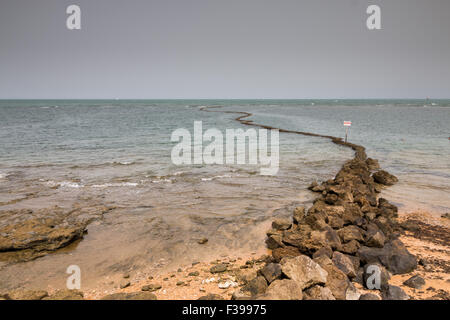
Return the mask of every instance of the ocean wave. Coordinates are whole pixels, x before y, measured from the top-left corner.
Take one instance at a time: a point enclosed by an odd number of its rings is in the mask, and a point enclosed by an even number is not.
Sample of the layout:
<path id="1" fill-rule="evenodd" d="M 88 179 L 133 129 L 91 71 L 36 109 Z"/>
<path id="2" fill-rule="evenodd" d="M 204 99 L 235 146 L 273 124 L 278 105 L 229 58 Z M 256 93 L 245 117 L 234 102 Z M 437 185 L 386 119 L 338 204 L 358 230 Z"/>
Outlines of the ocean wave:
<path id="1" fill-rule="evenodd" d="M 139 185 L 138 183 L 130 182 L 121 182 L 119 183 L 109 183 L 92 185 L 89 187 L 96 188 L 100 188 L 117 187 L 135 187 Z"/>
<path id="2" fill-rule="evenodd" d="M 206 178 L 201 178 L 202 181 L 211 181 L 217 179 L 225 178 L 229 178 L 232 176 L 230 175 L 217 175 L 219 176 L 215 176 Z"/>
<path id="3" fill-rule="evenodd" d="M 160 183 L 163 182 L 170 183 L 174 182 L 170 179 L 162 178 L 163 179 L 153 180 L 152 179 L 152 183 Z"/>
<path id="4" fill-rule="evenodd" d="M 45 184 L 50 187 L 56 187 L 61 188 L 59 187 L 66 188 L 80 188 L 84 187 L 84 185 L 77 182 L 71 181 L 64 181 L 58 182 L 51 180 L 47 181 L 45 181 Z"/>
<path id="5" fill-rule="evenodd" d="M 111 161 L 113 162 L 109 162 L 94 164 L 78 165 L 74 165 L 69 168 L 74 169 L 79 169 L 94 168 L 98 168 L 112 166 L 128 166 L 137 164 L 139 162 L 133 161 Z"/>

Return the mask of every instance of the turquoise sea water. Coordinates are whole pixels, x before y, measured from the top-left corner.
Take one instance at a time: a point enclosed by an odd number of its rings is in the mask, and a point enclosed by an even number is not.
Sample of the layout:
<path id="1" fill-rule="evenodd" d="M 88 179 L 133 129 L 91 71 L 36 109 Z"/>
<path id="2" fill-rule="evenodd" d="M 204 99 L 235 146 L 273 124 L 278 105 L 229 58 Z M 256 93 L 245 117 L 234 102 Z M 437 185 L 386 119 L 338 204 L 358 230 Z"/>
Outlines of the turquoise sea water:
<path id="1" fill-rule="evenodd" d="M 47 256 L 11 269 L 0 271 L 8 281 L 7 286 L 14 286 L 31 266 L 40 275 L 36 283 L 56 280 L 55 269 L 73 259 L 84 265 L 88 277 L 95 279 L 122 266 L 164 268 L 229 253 L 243 254 L 264 249 L 264 232 L 274 215 L 289 215 L 295 204 L 308 203 L 314 198 L 305 188 L 314 180 L 323 180 L 333 177 L 344 161 L 352 157 L 351 150 L 337 146 L 327 139 L 280 133 L 280 170 L 276 176 L 259 176 L 259 166 L 245 165 L 173 165 L 170 157 L 172 148 L 176 143 L 170 141 L 171 133 L 178 128 L 186 128 L 192 132 L 194 121 L 203 121 L 203 129 L 216 128 L 224 132 L 228 129 L 249 128 L 233 120 L 236 115 L 199 111 L 201 106 L 223 106 L 223 110 L 247 111 L 254 114 L 250 119 L 255 122 L 282 128 L 344 137 L 343 120 L 350 120 L 349 141 L 364 145 L 369 156 L 378 159 L 382 167 L 399 177 L 400 183 L 384 192 L 384 196 L 398 204 L 401 210 L 426 210 L 438 214 L 450 211 L 450 100 L 248 100 L 80 101 L 38 101 L 25 100 L 21 101 L 0 101 L 0 209 L 33 208 L 109 205 L 117 208 L 89 228 L 89 233 L 72 253 Z M 204 236 L 209 238 L 208 246 L 199 251 L 195 245 L 197 239 Z"/>

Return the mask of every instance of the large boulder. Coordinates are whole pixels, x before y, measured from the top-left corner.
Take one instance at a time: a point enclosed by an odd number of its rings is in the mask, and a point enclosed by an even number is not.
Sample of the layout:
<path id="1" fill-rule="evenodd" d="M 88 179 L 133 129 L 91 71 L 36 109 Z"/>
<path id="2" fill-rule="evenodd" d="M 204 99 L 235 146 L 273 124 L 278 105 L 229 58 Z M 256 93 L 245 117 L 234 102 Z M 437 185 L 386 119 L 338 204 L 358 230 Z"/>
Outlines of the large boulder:
<path id="1" fill-rule="evenodd" d="M 302 290 L 316 284 L 322 284 L 326 283 L 328 274 L 321 266 L 305 255 L 302 255 L 297 257 L 291 258 L 286 258 L 281 261 L 281 267 L 283 274 L 290 279 L 294 280 L 299 286 Z"/>
<path id="2" fill-rule="evenodd" d="M 375 182 L 376 182 L 383 185 L 389 186 L 393 185 L 398 182 L 398 178 L 384 170 L 380 170 L 376 172 L 372 175 L 372 176 Z"/>
<path id="3" fill-rule="evenodd" d="M 414 270 L 417 266 L 417 261 L 414 255 L 411 254 L 400 240 L 394 240 L 385 244 L 384 248 L 372 248 L 363 246 L 358 250 L 358 254 L 360 258 L 362 263 L 374 263 L 378 262 L 385 266 L 388 270 L 394 274 L 401 274 L 408 273 Z"/>
<path id="4" fill-rule="evenodd" d="M 277 248 L 273 250 L 272 251 L 272 255 L 275 262 L 279 262 L 285 257 L 293 257 L 301 255 L 300 250 L 299 252 L 298 248 L 291 246 L 286 246 L 282 248 Z"/>
<path id="5" fill-rule="evenodd" d="M 364 236 L 363 238 L 364 230 L 356 226 L 352 225 L 350 225 L 338 230 L 337 233 L 343 242 L 349 242 L 353 240 L 360 241 L 364 241 Z"/>
<path id="6" fill-rule="evenodd" d="M 347 276 L 339 269 L 333 264 L 332 260 L 327 257 L 323 255 L 314 259 L 314 261 L 320 265 L 323 269 L 327 271 L 328 275 L 327 276 L 327 280 L 325 286 L 330 289 L 334 297 L 338 300 L 345 300 L 347 296 L 347 291 L 351 284 Z"/>
<path id="7" fill-rule="evenodd" d="M 290 228 L 292 223 L 291 224 L 291 220 L 287 218 L 276 218 L 272 223 L 272 228 L 276 230 L 286 230 Z"/>
<path id="8" fill-rule="evenodd" d="M 332 260 L 336 267 L 341 270 L 344 274 L 350 278 L 354 278 L 356 275 L 356 271 L 353 263 L 351 259 L 346 255 L 335 251 L 333 254 Z"/>

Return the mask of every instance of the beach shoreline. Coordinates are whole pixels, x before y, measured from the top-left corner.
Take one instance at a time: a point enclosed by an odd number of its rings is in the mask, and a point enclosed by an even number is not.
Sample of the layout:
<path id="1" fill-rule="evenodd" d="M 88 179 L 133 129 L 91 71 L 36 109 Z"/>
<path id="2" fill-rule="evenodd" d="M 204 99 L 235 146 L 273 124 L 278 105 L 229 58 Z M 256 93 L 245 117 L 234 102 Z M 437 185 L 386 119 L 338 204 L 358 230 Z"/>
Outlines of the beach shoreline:
<path id="1" fill-rule="evenodd" d="M 171 272 L 159 275 L 138 274 L 132 279 L 130 274 L 124 274 L 121 280 L 116 279 L 119 283 L 117 288 L 113 290 L 104 290 L 100 292 L 96 289 L 84 292 L 84 299 L 98 299 L 111 294 L 126 294 L 118 296 L 125 298 L 127 294 L 139 292 L 153 292 L 158 299 L 192 299 L 210 295 L 210 298 L 231 298 L 235 290 L 243 288 L 258 276 L 258 270 L 265 264 L 272 263 L 273 259 L 269 256 L 274 252 L 269 250 L 259 257 L 260 252 L 244 256 L 222 257 L 210 262 L 202 262 L 178 268 L 175 272 Z M 411 298 L 434 298 L 437 294 L 439 298 L 448 297 L 448 271 L 445 266 L 448 261 L 448 251 L 444 248 L 438 249 L 441 255 L 436 259 L 440 264 L 444 260 L 444 274 L 429 268 L 428 273 L 435 274 L 430 276 L 424 272 L 426 265 L 420 266 L 418 272 L 424 276 L 425 280 L 432 281 L 433 285 L 431 292 L 437 291 L 439 292 L 431 296 L 406 289 Z M 354 159 L 346 162 L 346 164 L 354 162 L 358 163 L 368 162 L 364 147 L 354 144 L 345 142 L 340 138 L 310 133 L 279 129 L 282 132 L 292 133 L 327 138 L 336 144 L 350 148 L 355 151 Z M 415 236 L 405 232 L 399 238 L 411 252 L 424 255 L 431 255 L 432 251 L 427 250 L 427 244 L 417 242 L 416 240 L 423 241 Z M 214 111 L 204 108 L 203 111 L 233 113 L 241 114 L 235 119 L 243 124 L 268 129 L 278 129 L 273 127 L 257 124 L 250 120 L 243 120 L 253 114 L 246 112 L 222 111 Z M 428 226 L 432 218 L 425 214 L 407 213 L 400 213 L 399 222 L 410 221 L 412 217 Z M 393 283 L 402 287 L 401 282 L 406 277 L 412 275 L 415 271 L 392 277 Z M 224 267 L 224 271 L 214 272 L 210 269 L 218 265 Z M 335 199 L 330 200 L 331 204 L 337 203 L 341 193 L 337 192 Z M 74 240 L 81 238 L 78 228 L 74 231 L 78 235 Z M 48 294 L 52 297 L 57 291 L 49 290 Z M 424 228 L 424 224 L 417 227 L 417 222 L 415 222 L 417 228 Z M 331 185 L 334 183 L 329 181 L 323 183 Z M 363 293 L 365 289 L 356 287 Z M 330 195 L 325 192 L 324 198 Z M 435 279 L 436 275 L 443 279 Z M 8 293 L 3 295 L 8 298 Z M 448 229 L 448 225 L 443 228 Z"/>

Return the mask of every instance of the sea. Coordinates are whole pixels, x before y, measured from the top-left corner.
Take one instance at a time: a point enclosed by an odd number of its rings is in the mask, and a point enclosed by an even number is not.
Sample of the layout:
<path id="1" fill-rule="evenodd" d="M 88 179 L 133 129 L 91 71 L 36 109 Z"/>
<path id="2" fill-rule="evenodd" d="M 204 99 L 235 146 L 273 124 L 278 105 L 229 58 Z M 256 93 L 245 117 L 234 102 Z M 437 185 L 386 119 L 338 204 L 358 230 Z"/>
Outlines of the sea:
<path id="1" fill-rule="evenodd" d="M 12 265 L 0 262 L 0 288 L 27 287 L 65 287 L 66 267 L 75 263 L 81 267 L 87 287 L 109 286 L 115 277 L 126 272 L 164 272 L 197 261 L 209 261 L 225 256 L 246 256 L 265 252 L 265 233 L 274 217 L 290 216 L 294 207 L 301 205 L 310 206 L 315 196 L 306 189 L 311 182 L 332 179 L 345 161 L 353 157 L 352 150 L 332 143 L 329 139 L 285 133 L 279 134 L 279 169 L 276 175 L 260 175 L 260 164 L 174 164 L 170 155 L 177 142 L 171 140 L 173 131 L 184 128 L 193 134 L 195 121 L 202 121 L 203 131 L 213 128 L 225 133 L 229 129 L 251 129 L 234 119 L 239 116 L 228 111 L 248 112 L 253 115 L 245 119 L 256 123 L 285 129 L 344 137 L 347 131 L 342 121 L 352 121 L 347 133 L 349 142 L 365 146 L 368 156 L 379 160 L 381 167 L 400 178 L 398 184 L 384 190 L 381 195 L 396 204 L 401 212 L 424 211 L 437 216 L 450 211 L 450 100 L 422 100 L 0 100 L 0 210 L 51 208 L 56 205 L 63 208 L 107 206 L 115 208 L 89 225 L 85 238 L 69 249 L 27 262 Z M 204 112 L 204 106 L 227 112 Z M 202 237 L 209 241 L 202 246 L 197 243 Z"/>

